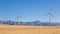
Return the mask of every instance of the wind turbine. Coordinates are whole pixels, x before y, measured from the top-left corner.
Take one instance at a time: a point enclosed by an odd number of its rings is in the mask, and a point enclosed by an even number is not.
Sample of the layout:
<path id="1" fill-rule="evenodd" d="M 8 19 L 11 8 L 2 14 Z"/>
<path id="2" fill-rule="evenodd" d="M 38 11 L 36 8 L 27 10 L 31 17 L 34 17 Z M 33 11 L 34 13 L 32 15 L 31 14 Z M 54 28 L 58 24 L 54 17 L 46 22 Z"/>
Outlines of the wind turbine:
<path id="1" fill-rule="evenodd" d="M 4 17 L 4 24 L 6 24 L 6 19 L 8 18 Z"/>
<path id="2" fill-rule="evenodd" d="M 49 22 L 50 26 L 53 25 L 52 22 L 52 18 L 54 17 L 52 13 L 51 14 L 52 11 L 50 7 L 50 11 L 45 15 L 49 15 Z"/>
<path id="3" fill-rule="evenodd" d="M 16 17 L 17 23 L 14 24 L 19 25 L 20 19 L 21 16 L 18 16 Z"/>
<path id="4" fill-rule="evenodd" d="M 19 22 L 21 18 L 22 20 L 22 16 L 18 16 L 15 18 L 18 19 Z"/>

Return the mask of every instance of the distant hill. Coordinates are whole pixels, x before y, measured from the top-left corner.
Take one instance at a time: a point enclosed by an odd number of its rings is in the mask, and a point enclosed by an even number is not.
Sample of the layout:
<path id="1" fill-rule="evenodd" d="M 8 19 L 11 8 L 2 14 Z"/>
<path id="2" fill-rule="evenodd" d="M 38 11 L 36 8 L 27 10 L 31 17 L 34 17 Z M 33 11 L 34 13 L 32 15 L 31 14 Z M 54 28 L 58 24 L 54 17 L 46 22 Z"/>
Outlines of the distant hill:
<path id="1" fill-rule="evenodd" d="M 4 24 L 11 25 L 21 25 L 32 26 L 60 26 L 60 23 L 58 22 L 52 22 L 52 24 L 49 22 L 43 22 L 39 21 L 27 22 L 22 22 L 10 21 L 4 21 L 0 20 L 0 24 Z"/>

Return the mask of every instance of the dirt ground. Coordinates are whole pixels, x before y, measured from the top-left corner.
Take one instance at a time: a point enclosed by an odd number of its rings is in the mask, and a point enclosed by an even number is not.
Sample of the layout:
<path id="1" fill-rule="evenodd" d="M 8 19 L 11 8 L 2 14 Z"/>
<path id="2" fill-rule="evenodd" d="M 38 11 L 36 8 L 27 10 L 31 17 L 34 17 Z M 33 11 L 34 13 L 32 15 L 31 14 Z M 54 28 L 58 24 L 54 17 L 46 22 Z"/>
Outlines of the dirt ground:
<path id="1" fill-rule="evenodd" d="M 11 25 L 0 25 L 0 34 L 60 34 L 60 26 L 23 26 Z"/>

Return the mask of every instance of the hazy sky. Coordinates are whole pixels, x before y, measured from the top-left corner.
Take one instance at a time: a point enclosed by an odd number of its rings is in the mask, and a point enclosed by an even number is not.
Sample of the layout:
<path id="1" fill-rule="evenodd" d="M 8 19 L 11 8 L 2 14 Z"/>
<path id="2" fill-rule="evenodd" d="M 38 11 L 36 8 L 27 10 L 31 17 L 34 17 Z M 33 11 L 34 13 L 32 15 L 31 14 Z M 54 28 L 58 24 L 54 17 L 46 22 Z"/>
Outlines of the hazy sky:
<path id="1" fill-rule="evenodd" d="M 49 16 L 48 15 L 44 15 L 48 13 L 51 7 L 52 7 L 52 12 L 54 16 L 54 18 L 52 18 L 52 21 L 55 22 L 60 22 L 60 0 L 0 0 L 0 19 L 4 19 L 5 18 L 7 20 L 13 20 L 14 21 L 19 20 L 15 18 L 17 18 L 17 16 L 21 16 L 23 18 L 19 18 L 20 21 L 33 21 L 37 20 L 45 22 L 49 21 Z"/>

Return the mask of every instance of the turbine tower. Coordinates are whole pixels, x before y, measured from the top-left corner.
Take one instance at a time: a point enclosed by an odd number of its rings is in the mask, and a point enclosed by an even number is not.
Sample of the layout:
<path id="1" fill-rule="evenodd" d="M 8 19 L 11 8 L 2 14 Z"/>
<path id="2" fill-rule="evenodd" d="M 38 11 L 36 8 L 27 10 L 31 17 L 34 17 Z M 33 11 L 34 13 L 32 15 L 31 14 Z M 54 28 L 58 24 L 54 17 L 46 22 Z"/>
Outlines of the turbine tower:
<path id="1" fill-rule="evenodd" d="M 6 19 L 8 18 L 4 17 L 4 24 L 6 24 Z"/>
<path id="2" fill-rule="evenodd" d="M 18 19 L 19 23 L 20 21 L 20 17 L 22 20 L 22 17 L 21 16 L 17 16 L 16 19 Z"/>
<path id="3" fill-rule="evenodd" d="M 50 10 L 46 15 L 50 16 L 49 17 L 49 22 L 50 26 L 54 25 L 52 23 L 52 18 L 54 17 L 52 13 L 51 14 L 52 10 L 50 7 Z"/>

